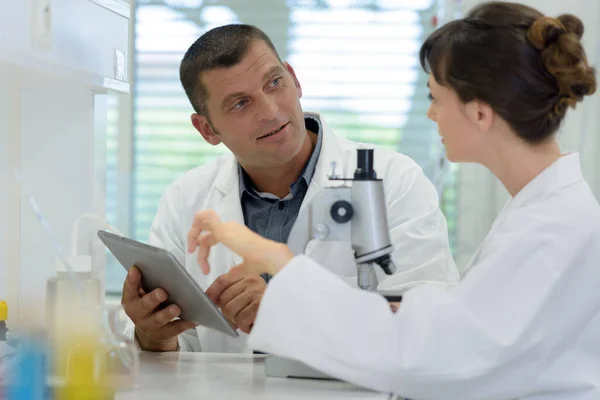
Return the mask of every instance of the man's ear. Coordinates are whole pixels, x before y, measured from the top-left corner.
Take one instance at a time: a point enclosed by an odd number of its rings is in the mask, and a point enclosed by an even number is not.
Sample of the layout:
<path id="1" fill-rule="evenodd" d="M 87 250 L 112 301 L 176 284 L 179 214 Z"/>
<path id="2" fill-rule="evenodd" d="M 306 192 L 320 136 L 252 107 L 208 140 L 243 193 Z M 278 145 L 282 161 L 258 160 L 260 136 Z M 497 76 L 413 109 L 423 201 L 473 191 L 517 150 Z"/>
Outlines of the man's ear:
<path id="1" fill-rule="evenodd" d="M 298 93 L 298 98 L 302 98 L 302 89 L 299 81 L 296 76 L 295 72 L 293 68 L 288 62 L 284 62 L 284 66 L 289 73 L 290 73 L 292 77 Z"/>
<path id="2" fill-rule="evenodd" d="M 217 133 L 213 130 L 211 125 L 208 121 L 207 117 L 196 113 L 191 115 L 191 122 L 194 127 L 209 144 L 215 146 L 221 143 L 221 141 Z"/>

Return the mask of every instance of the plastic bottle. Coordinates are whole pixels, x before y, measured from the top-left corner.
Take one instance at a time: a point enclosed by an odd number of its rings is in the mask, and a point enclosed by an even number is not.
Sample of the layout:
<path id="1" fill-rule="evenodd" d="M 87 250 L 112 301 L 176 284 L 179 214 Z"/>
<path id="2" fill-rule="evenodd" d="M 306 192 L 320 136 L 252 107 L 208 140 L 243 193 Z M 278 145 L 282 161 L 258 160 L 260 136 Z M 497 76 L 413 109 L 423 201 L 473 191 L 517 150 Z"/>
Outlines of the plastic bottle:
<path id="1" fill-rule="evenodd" d="M 91 256 L 69 256 L 68 261 L 83 293 L 79 293 L 78 289 L 68 273 L 66 268 L 60 260 L 55 261 L 56 276 L 50 278 L 47 282 L 46 311 L 46 322 L 47 342 L 51 350 L 52 357 L 52 376 L 60 381 L 65 376 L 66 368 L 66 351 L 65 346 L 69 346 L 72 339 L 71 335 L 76 334 L 72 329 L 87 328 L 81 325 L 89 325 L 88 321 L 100 306 L 101 298 L 101 282 L 92 276 Z"/>
<path id="2" fill-rule="evenodd" d="M 4 395 L 7 400 L 45 400 L 49 399 L 51 394 L 49 388 L 46 384 L 46 355 L 47 351 L 42 341 L 34 334 L 29 334 L 20 344 L 17 357 L 18 363 L 10 372 L 10 385 L 6 387 Z"/>

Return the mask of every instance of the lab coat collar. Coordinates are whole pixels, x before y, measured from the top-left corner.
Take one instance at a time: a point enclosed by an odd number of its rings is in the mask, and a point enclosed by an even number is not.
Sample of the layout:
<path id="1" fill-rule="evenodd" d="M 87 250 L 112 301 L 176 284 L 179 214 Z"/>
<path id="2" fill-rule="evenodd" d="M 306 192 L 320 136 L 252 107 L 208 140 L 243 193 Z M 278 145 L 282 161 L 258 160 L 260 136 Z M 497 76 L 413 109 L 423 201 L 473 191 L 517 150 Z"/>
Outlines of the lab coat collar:
<path id="1" fill-rule="evenodd" d="M 519 192 L 512 199 L 505 209 L 512 209 L 521 207 L 543 196 L 575 183 L 583 181 L 583 177 L 580 164 L 580 158 L 578 153 L 569 153 L 562 156 L 531 181 Z"/>
<path id="2" fill-rule="evenodd" d="M 238 165 L 237 160 L 233 157 L 226 157 L 223 161 L 223 165 L 220 167 L 215 180 L 215 187 L 220 191 L 222 195 L 228 195 L 233 191 L 238 193 L 238 202 L 239 200 L 239 180 Z M 233 186 L 237 186 L 237 190 L 233 190 L 236 188 Z"/>
<path id="3" fill-rule="evenodd" d="M 306 206 L 323 188 L 327 187 L 340 186 L 344 185 L 344 181 L 337 180 L 332 182 L 329 178 L 332 171 L 332 163 L 336 163 L 336 175 L 342 177 L 346 171 L 345 171 L 348 166 L 344 164 L 339 139 L 334 135 L 332 130 L 319 113 L 308 112 L 304 114 L 320 121 L 322 129 L 323 139 L 321 150 L 313 176 L 307 192 L 301 206 L 300 214 Z"/>

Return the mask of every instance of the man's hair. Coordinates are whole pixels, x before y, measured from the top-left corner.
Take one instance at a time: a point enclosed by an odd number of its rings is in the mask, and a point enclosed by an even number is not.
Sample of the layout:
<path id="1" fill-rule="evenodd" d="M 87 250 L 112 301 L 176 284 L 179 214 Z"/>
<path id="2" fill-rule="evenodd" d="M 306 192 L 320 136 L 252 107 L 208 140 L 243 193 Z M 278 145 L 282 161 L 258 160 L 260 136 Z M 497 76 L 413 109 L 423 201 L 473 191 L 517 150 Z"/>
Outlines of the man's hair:
<path id="1" fill-rule="evenodd" d="M 239 63 L 246 54 L 251 44 L 257 40 L 264 42 L 274 53 L 281 62 L 278 54 L 272 42 L 266 34 L 255 26 L 243 24 L 232 24 L 215 28 L 207 32 L 197 39 L 187 51 L 180 65 L 180 81 L 190 102 L 196 113 L 201 115 L 208 116 L 206 102 L 209 95 L 206 86 L 202 83 L 201 76 L 203 72 L 218 68 L 229 68 Z"/>

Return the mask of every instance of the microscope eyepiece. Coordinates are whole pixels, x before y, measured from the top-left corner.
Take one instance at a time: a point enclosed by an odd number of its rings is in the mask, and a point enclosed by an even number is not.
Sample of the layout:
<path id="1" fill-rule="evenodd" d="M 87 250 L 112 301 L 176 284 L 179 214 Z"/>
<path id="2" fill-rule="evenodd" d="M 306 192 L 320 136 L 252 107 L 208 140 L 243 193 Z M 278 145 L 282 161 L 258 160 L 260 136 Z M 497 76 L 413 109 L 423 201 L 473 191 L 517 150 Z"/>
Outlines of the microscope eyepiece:
<path id="1" fill-rule="evenodd" d="M 357 149 L 357 168 L 354 175 L 354 179 L 369 180 L 373 180 L 378 178 L 375 171 L 373 168 L 373 149 Z"/>

